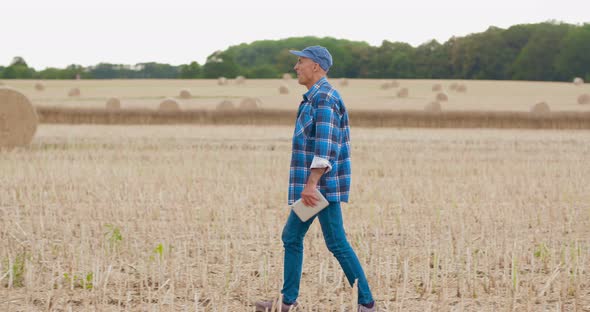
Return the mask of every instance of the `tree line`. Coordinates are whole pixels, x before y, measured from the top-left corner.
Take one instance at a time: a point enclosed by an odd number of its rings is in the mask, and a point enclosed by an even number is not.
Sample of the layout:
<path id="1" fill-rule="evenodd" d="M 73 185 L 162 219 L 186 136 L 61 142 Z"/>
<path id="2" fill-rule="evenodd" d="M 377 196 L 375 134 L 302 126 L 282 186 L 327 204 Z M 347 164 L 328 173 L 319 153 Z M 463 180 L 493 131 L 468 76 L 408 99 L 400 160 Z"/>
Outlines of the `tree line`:
<path id="1" fill-rule="evenodd" d="M 187 79 L 243 76 L 247 78 L 279 78 L 284 73 L 292 73 L 296 57 L 289 53 L 289 49 L 300 49 L 312 45 L 321 45 L 327 47 L 333 56 L 334 64 L 329 73 L 329 77 L 366 78 L 475 79 L 514 80 L 570 81 L 575 77 L 581 77 L 590 82 L 590 24 L 576 25 L 550 21 L 545 23 L 515 25 L 507 29 L 492 27 L 483 32 L 460 37 L 453 37 L 443 43 L 432 40 L 415 47 L 407 43 L 384 41 L 376 47 L 364 42 L 332 38 L 300 37 L 277 40 L 264 40 L 232 46 L 222 51 L 217 51 L 210 55 L 204 65 L 194 62 L 177 66 L 153 62 L 132 65 L 101 63 L 95 66 L 70 65 L 65 68 L 48 68 L 38 71 L 28 66 L 23 57 L 15 57 L 7 67 L 0 66 L 0 79 L 73 79 L 77 77 L 84 79 Z"/>

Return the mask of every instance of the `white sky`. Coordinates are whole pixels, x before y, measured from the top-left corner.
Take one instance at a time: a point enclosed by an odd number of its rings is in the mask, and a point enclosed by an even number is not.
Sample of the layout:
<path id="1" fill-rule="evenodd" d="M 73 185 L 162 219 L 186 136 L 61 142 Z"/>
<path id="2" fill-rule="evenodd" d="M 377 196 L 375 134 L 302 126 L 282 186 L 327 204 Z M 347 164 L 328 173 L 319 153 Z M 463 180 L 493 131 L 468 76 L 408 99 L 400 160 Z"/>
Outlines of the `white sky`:
<path id="1" fill-rule="evenodd" d="M 352 1 L 337 0 L 293 1 L 271 0 L 170 0 L 164 1 L 142 0 L 0 0 L 0 65 L 8 66 L 14 56 L 22 56 L 29 65 L 39 70 L 48 67 L 64 67 L 70 64 L 95 65 L 101 62 L 129 64 L 152 61 L 176 65 L 196 61 L 203 65 L 207 56 L 217 50 L 223 50 L 232 45 L 266 39 L 278 39 L 297 36 L 329 36 L 342 39 L 365 41 L 374 46 L 380 45 L 383 40 L 407 42 L 415 46 L 432 39 L 444 42 L 454 35 L 461 36 L 486 30 L 490 25 L 506 28 L 514 24 L 543 22 L 552 19 L 574 24 L 590 23 L 590 0 L 496 0 L 492 1 L 462 0 L 413 0 L 397 1 L 374 0 Z"/>

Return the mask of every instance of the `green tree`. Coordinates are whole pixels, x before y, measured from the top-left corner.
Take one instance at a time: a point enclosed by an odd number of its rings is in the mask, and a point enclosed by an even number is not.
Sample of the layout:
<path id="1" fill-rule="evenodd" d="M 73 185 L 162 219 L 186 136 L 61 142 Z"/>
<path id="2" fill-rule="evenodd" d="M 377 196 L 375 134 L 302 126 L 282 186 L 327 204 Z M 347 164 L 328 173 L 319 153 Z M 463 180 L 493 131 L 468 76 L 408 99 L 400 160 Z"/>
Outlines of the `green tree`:
<path id="1" fill-rule="evenodd" d="M 187 65 L 181 65 L 180 68 L 180 78 L 185 79 L 190 79 L 199 78 L 201 75 L 201 67 L 198 63 L 194 61 Z"/>
<path id="2" fill-rule="evenodd" d="M 533 34 L 528 42 L 521 51 L 514 64 L 514 72 L 512 78 L 516 79 L 531 80 L 555 80 L 559 78 L 556 68 L 556 59 L 560 51 L 563 40 L 571 26 L 567 24 L 543 23 L 534 27 Z"/>
<path id="3" fill-rule="evenodd" d="M 564 38 L 562 46 L 556 60 L 556 67 L 560 78 L 564 80 L 569 80 L 575 77 L 590 78 L 590 24 L 586 24 L 582 26 L 570 29 L 566 37 Z"/>
<path id="4" fill-rule="evenodd" d="M 18 56 L 13 58 L 11 64 L 2 71 L 2 77 L 8 79 L 29 79 L 34 77 L 35 71 L 33 68 L 29 68 L 25 60 L 21 57 Z"/>
<path id="5" fill-rule="evenodd" d="M 233 55 L 227 52 L 217 51 L 217 52 L 209 56 L 205 64 L 202 69 L 203 75 L 204 78 L 208 78 L 229 77 L 234 77 L 240 74 L 240 69 L 234 60 Z"/>

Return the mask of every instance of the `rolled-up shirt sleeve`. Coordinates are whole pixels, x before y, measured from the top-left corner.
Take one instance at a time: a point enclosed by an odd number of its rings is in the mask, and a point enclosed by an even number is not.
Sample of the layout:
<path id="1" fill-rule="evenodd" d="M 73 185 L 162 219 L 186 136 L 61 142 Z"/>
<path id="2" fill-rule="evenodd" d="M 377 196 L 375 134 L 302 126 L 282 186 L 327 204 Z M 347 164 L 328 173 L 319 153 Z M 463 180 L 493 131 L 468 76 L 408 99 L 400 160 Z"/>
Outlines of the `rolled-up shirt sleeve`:
<path id="1" fill-rule="evenodd" d="M 328 160 L 317 156 L 314 156 L 310 168 L 327 168 L 325 172 L 325 173 L 329 172 L 332 168 L 332 166 Z"/>

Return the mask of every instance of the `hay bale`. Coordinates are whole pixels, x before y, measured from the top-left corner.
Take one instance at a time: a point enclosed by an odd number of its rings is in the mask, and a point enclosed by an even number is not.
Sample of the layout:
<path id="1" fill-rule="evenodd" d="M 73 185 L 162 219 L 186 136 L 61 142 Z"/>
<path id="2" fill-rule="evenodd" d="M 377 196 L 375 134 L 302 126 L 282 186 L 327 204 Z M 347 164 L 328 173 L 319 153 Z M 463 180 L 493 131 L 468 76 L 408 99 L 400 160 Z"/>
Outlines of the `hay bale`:
<path id="1" fill-rule="evenodd" d="M 180 91 L 179 96 L 182 99 L 189 99 L 191 98 L 191 94 L 189 90 L 184 89 Z"/>
<path id="2" fill-rule="evenodd" d="M 282 75 L 282 79 L 285 80 L 290 80 L 292 79 L 292 75 L 289 73 L 285 73 Z"/>
<path id="3" fill-rule="evenodd" d="M 442 109 L 441 104 L 437 101 L 433 101 L 425 106 L 424 109 L 425 111 L 430 112 L 437 113 L 442 111 Z"/>
<path id="4" fill-rule="evenodd" d="M 34 85 L 35 90 L 39 91 L 43 91 L 45 90 L 45 86 L 42 83 L 38 82 Z"/>
<path id="5" fill-rule="evenodd" d="M 394 81 L 389 81 L 385 82 L 381 85 L 381 89 L 386 90 L 391 88 L 395 88 L 399 87 L 399 83 L 397 81 L 393 80 Z"/>
<path id="6" fill-rule="evenodd" d="M 407 88 L 403 88 L 397 92 L 397 97 L 400 98 L 404 98 L 408 97 L 409 93 L 409 90 Z"/>
<path id="7" fill-rule="evenodd" d="M 545 102 L 539 102 L 532 107 L 530 111 L 532 114 L 539 115 L 543 115 L 550 114 L 551 112 L 549 105 Z"/>
<path id="8" fill-rule="evenodd" d="M 462 84 L 459 84 L 458 86 L 457 84 L 456 91 L 460 93 L 464 93 L 468 90 L 467 89 L 466 85 Z"/>
<path id="9" fill-rule="evenodd" d="M 105 107 L 108 110 L 119 110 L 121 107 L 121 103 L 119 99 L 115 97 L 112 97 L 107 100 Z"/>
<path id="10" fill-rule="evenodd" d="M 281 94 L 289 94 L 289 88 L 285 85 L 281 85 L 278 90 L 279 90 L 280 95 Z"/>
<path id="11" fill-rule="evenodd" d="M 229 100 L 224 100 L 220 102 L 216 107 L 217 110 L 232 110 L 235 108 L 234 103 Z"/>
<path id="12" fill-rule="evenodd" d="M 240 85 L 245 83 L 246 82 L 246 78 L 243 76 L 237 76 L 235 79 L 236 84 L 239 84 Z"/>
<path id="13" fill-rule="evenodd" d="M 223 86 L 228 84 L 227 79 L 224 77 L 219 77 L 217 83 L 219 84 L 217 85 Z"/>
<path id="14" fill-rule="evenodd" d="M 436 100 L 440 102 L 448 101 L 448 97 L 445 93 L 441 92 L 439 92 L 436 96 Z"/>
<path id="15" fill-rule="evenodd" d="M 584 80 L 582 78 L 578 77 L 576 77 L 575 79 L 574 77 L 573 83 L 578 86 L 584 84 Z"/>
<path id="16" fill-rule="evenodd" d="M 258 109 L 258 104 L 261 103 L 261 100 L 257 98 L 245 98 L 240 102 L 239 106 L 239 109 L 246 110 L 253 110 Z"/>
<path id="17" fill-rule="evenodd" d="M 580 104 L 583 105 L 590 104 L 590 94 L 583 94 L 579 96 L 577 100 L 579 105 Z"/>
<path id="18" fill-rule="evenodd" d="M 340 81 L 340 86 L 343 86 L 344 87 L 349 85 L 349 82 L 347 78 L 342 78 Z"/>
<path id="19" fill-rule="evenodd" d="M 458 83 L 454 82 L 450 84 L 449 89 L 453 91 L 456 91 L 459 85 Z"/>
<path id="20" fill-rule="evenodd" d="M 180 109 L 180 107 L 177 101 L 173 99 L 169 98 L 162 101 L 159 106 L 159 110 L 162 111 L 179 111 Z"/>
<path id="21" fill-rule="evenodd" d="M 28 145 L 32 140 L 37 129 L 38 119 L 35 109 L 27 97 L 18 91 L 8 87 L 0 87 L 0 149 L 10 149 L 15 147 Z"/>
<path id="22" fill-rule="evenodd" d="M 442 91 L 442 85 L 440 84 L 434 84 L 432 87 L 432 91 L 434 92 L 438 92 Z"/>
<path id="23" fill-rule="evenodd" d="M 78 88 L 73 88 L 68 91 L 68 96 L 73 97 L 75 97 L 80 96 L 81 92 L 80 94 L 80 89 Z"/>

